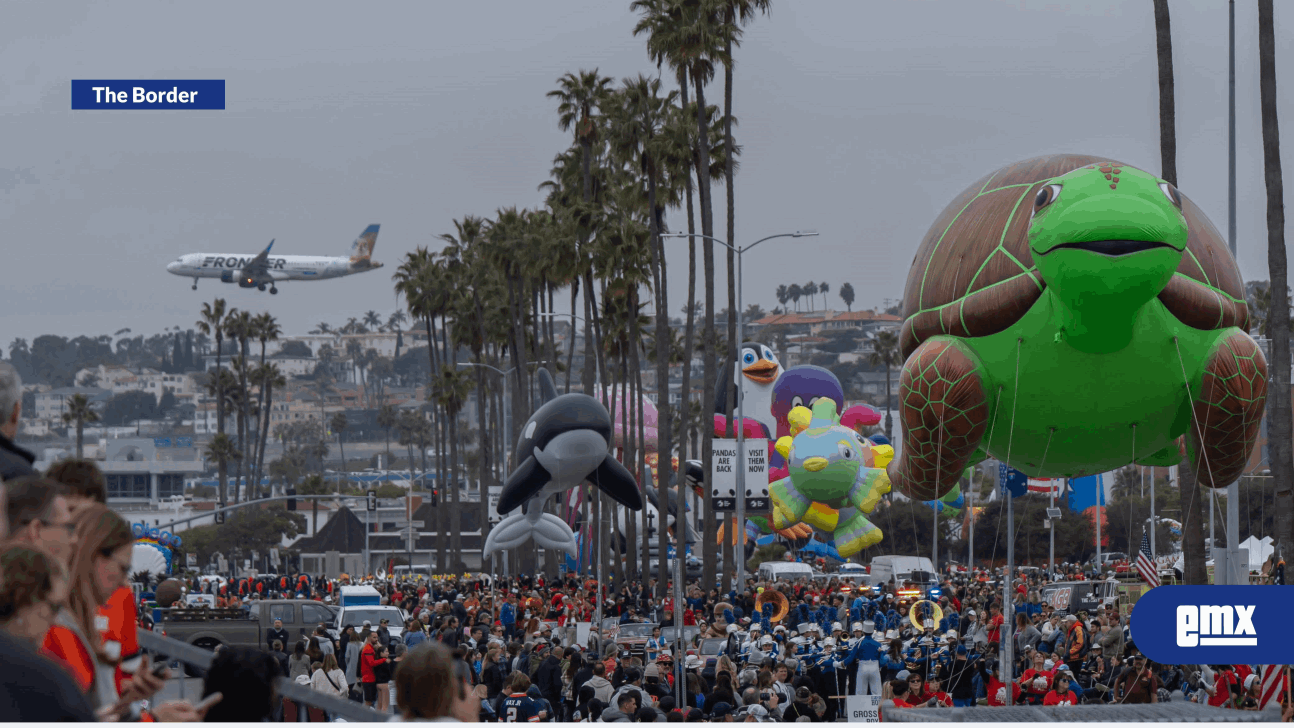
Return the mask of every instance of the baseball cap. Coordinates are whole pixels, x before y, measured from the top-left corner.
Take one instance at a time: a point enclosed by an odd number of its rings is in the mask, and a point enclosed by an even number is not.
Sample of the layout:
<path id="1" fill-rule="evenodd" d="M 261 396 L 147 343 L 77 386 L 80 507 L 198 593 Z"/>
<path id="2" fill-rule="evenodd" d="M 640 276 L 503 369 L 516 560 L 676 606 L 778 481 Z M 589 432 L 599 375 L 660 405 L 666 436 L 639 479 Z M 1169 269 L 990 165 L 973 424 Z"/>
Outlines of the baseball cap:
<path id="1" fill-rule="evenodd" d="M 715 717 L 723 717 L 728 715 L 733 711 L 733 706 L 726 702 L 718 702 L 714 707 L 712 714 Z"/>
<path id="2" fill-rule="evenodd" d="M 365 620 L 362 626 L 365 627 L 370 627 L 372 626 L 371 621 L 367 620 Z"/>

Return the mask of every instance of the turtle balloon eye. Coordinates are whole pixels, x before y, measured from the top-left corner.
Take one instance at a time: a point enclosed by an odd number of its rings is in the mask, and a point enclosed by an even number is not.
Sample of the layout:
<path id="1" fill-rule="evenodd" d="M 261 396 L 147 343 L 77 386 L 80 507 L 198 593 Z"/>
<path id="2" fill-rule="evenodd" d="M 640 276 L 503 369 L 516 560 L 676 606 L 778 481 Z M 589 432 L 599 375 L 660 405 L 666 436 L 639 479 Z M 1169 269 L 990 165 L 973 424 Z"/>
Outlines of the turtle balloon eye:
<path id="1" fill-rule="evenodd" d="M 803 399 L 798 394 L 792 398 L 791 402 L 792 408 L 797 407 L 803 406 Z"/>
<path id="2" fill-rule="evenodd" d="M 1180 196 L 1177 190 L 1172 184 L 1165 182 L 1161 182 L 1158 186 L 1172 204 L 1179 208 L 1182 206 Z"/>
<path id="3" fill-rule="evenodd" d="M 1052 184 L 1044 187 L 1040 190 L 1035 200 L 1035 209 L 1040 209 L 1049 205 L 1057 200 L 1062 190 L 1062 185 L 1058 184 Z"/>
<path id="4" fill-rule="evenodd" d="M 838 446 L 838 451 L 840 456 L 848 460 L 854 459 L 855 455 L 854 449 L 850 446 L 842 442 Z"/>

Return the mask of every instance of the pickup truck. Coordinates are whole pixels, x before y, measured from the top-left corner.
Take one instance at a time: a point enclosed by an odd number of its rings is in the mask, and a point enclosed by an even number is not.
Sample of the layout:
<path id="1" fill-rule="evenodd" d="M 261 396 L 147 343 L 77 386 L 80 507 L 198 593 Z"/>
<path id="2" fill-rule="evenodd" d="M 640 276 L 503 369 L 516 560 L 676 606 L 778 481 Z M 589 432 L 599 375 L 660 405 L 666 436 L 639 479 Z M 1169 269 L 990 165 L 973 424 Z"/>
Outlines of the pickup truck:
<path id="1" fill-rule="evenodd" d="M 297 600 L 265 600 L 252 603 L 248 608 L 211 609 L 207 608 L 175 608 L 155 610 L 155 630 L 167 636 L 211 651 L 218 645 L 267 650 L 267 633 L 272 629 L 276 619 L 281 619 L 291 641 L 312 634 L 317 626 L 331 624 L 335 618 L 335 608 L 315 601 Z M 291 652 L 291 645 L 285 645 L 285 650 Z"/>

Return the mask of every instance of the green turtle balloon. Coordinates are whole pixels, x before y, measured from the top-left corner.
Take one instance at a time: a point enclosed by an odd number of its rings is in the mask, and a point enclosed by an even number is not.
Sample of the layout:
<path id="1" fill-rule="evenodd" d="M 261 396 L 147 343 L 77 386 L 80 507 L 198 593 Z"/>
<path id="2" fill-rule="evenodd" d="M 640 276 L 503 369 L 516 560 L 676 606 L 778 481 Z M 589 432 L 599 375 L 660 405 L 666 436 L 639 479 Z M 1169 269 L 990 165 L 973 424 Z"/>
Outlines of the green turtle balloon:
<path id="1" fill-rule="evenodd" d="M 900 342 L 906 360 L 900 378 L 901 453 L 887 468 L 895 489 L 923 501 L 947 495 L 966 467 L 991 456 L 1035 477 L 1073 477 L 1108 471 L 1128 464 L 1171 465 L 1188 455 L 1202 485 L 1223 488 L 1240 475 L 1258 436 L 1266 396 L 1267 362 L 1251 337 L 1242 279 L 1223 239 L 1199 207 L 1169 183 L 1145 171 L 1104 157 L 1056 154 L 1011 164 L 974 183 L 943 211 L 923 240 L 907 279 Z"/>

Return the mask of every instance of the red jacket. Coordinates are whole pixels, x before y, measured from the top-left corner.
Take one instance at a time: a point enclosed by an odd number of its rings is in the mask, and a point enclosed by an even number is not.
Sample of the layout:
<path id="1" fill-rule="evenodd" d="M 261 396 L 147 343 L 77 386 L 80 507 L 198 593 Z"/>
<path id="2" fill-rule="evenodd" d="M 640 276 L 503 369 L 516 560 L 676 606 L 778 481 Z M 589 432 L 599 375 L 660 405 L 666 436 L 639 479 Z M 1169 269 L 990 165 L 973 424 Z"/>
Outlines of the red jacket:
<path id="1" fill-rule="evenodd" d="M 360 671 L 361 683 L 376 683 L 376 679 L 374 671 L 374 667 L 388 662 L 385 658 L 380 659 L 376 658 L 376 651 L 372 645 L 365 645 L 361 652 L 360 665 Z"/>

